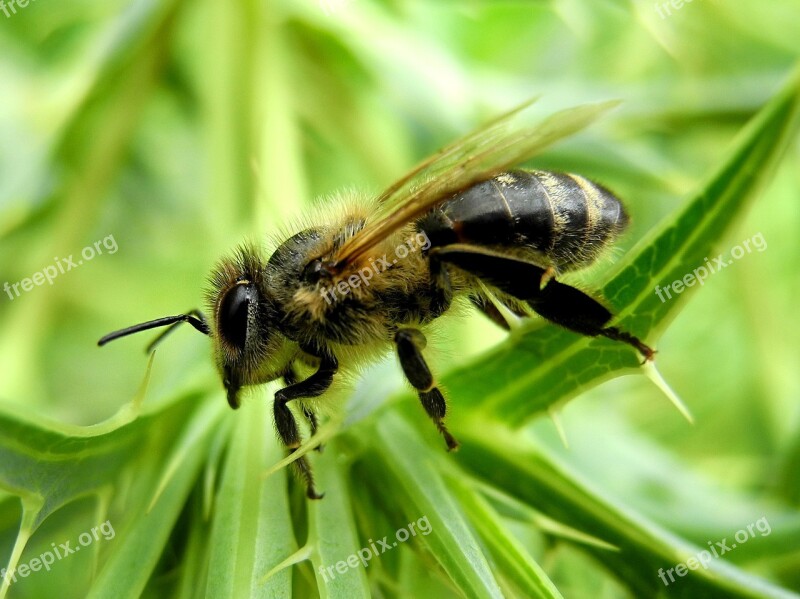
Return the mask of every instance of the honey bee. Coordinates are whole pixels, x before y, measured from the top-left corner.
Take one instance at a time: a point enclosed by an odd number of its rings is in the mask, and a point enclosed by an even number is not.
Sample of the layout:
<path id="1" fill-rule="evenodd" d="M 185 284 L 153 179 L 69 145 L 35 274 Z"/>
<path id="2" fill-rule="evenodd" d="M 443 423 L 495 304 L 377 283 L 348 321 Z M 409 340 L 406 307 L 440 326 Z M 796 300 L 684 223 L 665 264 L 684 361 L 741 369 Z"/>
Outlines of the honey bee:
<path id="1" fill-rule="evenodd" d="M 321 219 L 283 241 L 268 258 L 254 244 L 245 244 L 218 264 L 210 278 L 207 302 L 212 318 L 210 325 L 199 310 L 149 321 L 105 335 L 98 344 L 152 328 L 168 326 L 149 348 L 182 322 L 212 338 L 215 361 L 231 408 L 239 408 L 241 388 L 281 379 L 286 384 L 274 395 L 274 421 L 279 438 L 291 453 L 302 443 L 299 428 L 289 404 L 295 402 L 314 435 L 318 425 L 314 399 L 327 392 L 338 372 L 393 350 L 407 379 L 451 451 L 459 445 L 443 423 L 448 406 L 424 357 L 425 331 L 450 309 L 457 296 L 465 297 L 494 322 L 508 330 L 502 307 L 521 317 L 535 313 L 571 331 L 588 336 L 602 336 L 631 345 L 649 361 L 656 352 L 630 333 L 609 325 L 613 314 L 591 296 L 556 279 L 560 274 L 589 266 L 624 230 L 629 220 L 621 201 L 605 188 L 579 175 L 513 168 L 555 141 L 582 128 L 608 108 L 609 104 L 579 107 L 557 113 L 536 127 L 510 128 L 511 121 L 530 104 L 526 103 L 447 147 L 418 166 L 375 199 L 351 203 L 337 216 Z M 294 461 L 310 499 L 319 499 L 309 461 L 304 455 Z M 297 368 L 314 369 L 310 375 L 301 379 Z"/>

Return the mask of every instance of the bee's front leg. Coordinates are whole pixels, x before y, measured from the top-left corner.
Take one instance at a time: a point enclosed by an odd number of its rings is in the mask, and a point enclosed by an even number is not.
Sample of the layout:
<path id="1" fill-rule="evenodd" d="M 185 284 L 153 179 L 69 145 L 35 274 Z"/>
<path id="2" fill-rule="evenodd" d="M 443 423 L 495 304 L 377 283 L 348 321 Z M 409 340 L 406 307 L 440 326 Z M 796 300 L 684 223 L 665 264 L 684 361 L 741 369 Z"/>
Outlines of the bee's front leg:
<path id="1" fill-rule="evenodd" d="M 450 434 L 443 422 L 446 412 L 446 402 L 441 392 L 436 385 L 429 368 L 422 355 L 422 350 L 426 344 L 426 340 L 422 332 L 416 329 L 405 328 L 399 330 L 395 335 L 395 341 L 401 366 L 408 380 L 417 391 L 420 401 L 428 414 L 435 424 L 445 440 L 449 451 L 457 449 L 459 445 L 455 438 Z"/>
<path id="2" fill-rule="evenodd" d="M 317 433 L 318 427 L 318 420 L 316 415 L 312 409 L 307 406 L 303 406 L 302 409 L 304 415 L 308 421 L 312 438 Z M 286 386 L 290 386 L 295 384 L 300 380 L 292 364 L 290 364 L 282 376 L 282 378 Z M 320 444 L 316 448 L 317 452 L 322 452 L 324 446 Z"/>
<path id="3" fill-rule="evenodd" d="M 292 400 L 319 396 L 329 388 L 338 369 L 338 362 L 332 355 L 322 354 L 319 369 L 305 380 L 291 384 L 275 393 L 274 410 L 275 425 L 279 436 L 291 453 L 299 447 L 301 441 L 297 425 L 293 415 L 287 404 Z M 295 460 L 296 468 L 306 483 L 307 495 L 310 499 L 320 499 L 323 495 L 316 492 L 311 467 L 307 459 L 303 456 Z"/>

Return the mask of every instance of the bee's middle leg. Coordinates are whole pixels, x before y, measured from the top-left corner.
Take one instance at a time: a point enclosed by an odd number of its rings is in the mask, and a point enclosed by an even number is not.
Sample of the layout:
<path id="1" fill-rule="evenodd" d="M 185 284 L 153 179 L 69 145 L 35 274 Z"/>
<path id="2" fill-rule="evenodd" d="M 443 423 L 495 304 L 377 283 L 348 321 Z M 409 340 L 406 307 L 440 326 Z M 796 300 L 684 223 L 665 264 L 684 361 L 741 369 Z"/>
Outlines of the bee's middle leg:
<path id="1" fill-rule="evenodd" d="M 487 296 L 483 295 L 474 295 L 470 297 L 470 302 L 488 318 L 497 325 L 506 331 L 511 331 L 511 326 L 503 314 Z M 507 301 L 499 300 L 510 312 L 518 317 L 525 317 L 529 315 L 519 306 L 513 305 Z"/>
<path id="2" fill-rule="evenodd" d="M 338 368 L 338 364 L 334 356 L 323 356 L 318 370 L 305 380 L 291 384 L 275 393 L 274 410 L 275 425 L 279 436 L 286 447 L 292 452 L 298 448 L 301 442 L 299 431 L 294 417 L 287 404 L 292 400 L 319 396 L 328 389 Z M 307 496 L 312 499 L 320 499 L 323 495 L 316 492 L 311 467 L 304 455 L 294 462 L 298 471 L 306 484 Z"/>
<path id="3" fill-rule="evenodd" d="M 422 332 L 416 329 L 405 328 L 399 330 L 395 335 L 395 341 L 401 366 L 407 379 L 417 391 L 420 401 L 428 414 L 435 424 L 445 440 L 449 451 L 457 449 L 459 445 L 455 438 L 450 434 L 443 422 L 446 412 L 446 402 L 441 392 L 436 385 L 429 368 L 422 355 L 422 350 L 426 344 L 426 340 Z"/>

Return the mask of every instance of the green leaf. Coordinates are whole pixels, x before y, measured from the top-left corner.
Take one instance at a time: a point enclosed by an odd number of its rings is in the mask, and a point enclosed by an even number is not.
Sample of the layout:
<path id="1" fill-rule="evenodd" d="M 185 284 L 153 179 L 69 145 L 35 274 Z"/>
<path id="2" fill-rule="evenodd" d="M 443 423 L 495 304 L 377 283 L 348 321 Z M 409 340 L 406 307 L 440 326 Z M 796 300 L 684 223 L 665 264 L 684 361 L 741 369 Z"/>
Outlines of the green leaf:
<path id="1" fill-rule="evenodd" d="M 269 426 L 268 405 L 262 401 L 245 404 L 230 434 L 223 477 L 217 494 L 210 538 L 209 572 L 229 572 L 229 576 L 209 576 L 206 592 L 211 597 L 286 596 L 291 594 L 290 570 L 284 570 L 262 582 L 264 575 L 294 549 L 294 542 L 285 490 L 285 470 L 263 480 L 262 473 L 267 465 L 281 456 Z"/>
<path id="2" fill-rule="evenodd" d="M 124 514 L 126 527 L 120 534 L 120 542 L 114 546 L 91 588 L 90 597 L 139 597 L 147 584 L 192 489 L 207 453 L 214 429 L 220 418 L 220 405 L 214 402 L 205 402 L 204 407 L 193 415 L 187 430 L 198 429 L 205 432 L 199 436 L 188 434 L 177 443 L 190 442 L 188 447 L 177 449 L 187 457 L 174 472 L 152 506 L 140 497 L 132 501 L 135 511 Z M 152 448 L 146 454 L 152 467 L 160 465 L 157 457 L 164 454 L 156 448 Z M 151 478 L 143 489 L 146 494 L 156 489 L 155 479 Z M 164 428 L 166 434 L 171 428 Z M 141 472 L 137 470 L 136 475 L 141 476 Z"/>
<path id="3" fill-rule="evenodd" d="M 160 409 L 149 409 L 138 417 L 136 409 L 126 405 L 113 419 L 93 427 L 79 427 L 57 424 L 45 426 L 40 422 L 35 424 L 17 414 L 0 411 L 0 487 L 21 497 L 23 502 L 23 521 L 8 569 L 14 568 L 29 537 L 52 514 L 80 497 L 95 495 L 102 506 L 107 504 L 108 492 L 135 469 L 137 481 L 131 485 L 129 498 L 138 496 L 142 501 L 138 508 L 143 514 L 147 507 L 146 495 L 152 489 L 161 466 L 158 457 L 173 440 L 170 431 L 187 419 L 199 396 L 190 393 L 180 400 Z M 181 482 L 170 482 L 158 507 L 149 519 L 145 518 L 138 529 L 146 529 L 141 540 L 155 560 L 159 554 L 158 534 L 165 535 L 169 533 L 168 519 L 177 515 L 188 488 L 180 486 L 191 484 L 192 463 L 196 469 L 203 455 L 202 435 L 194 453 L 176 476 Z M 124 569 L 139 578 L 142 589 L 147 579 L 147 568 L 142 566 L 143 553 L 137 553 L 139 567 L 124 561 Z M 124 551 L 141 551 L 132 540 L 111 545 L 110 554 L 117 556 Z M 117 585 L 122 578 L 116 569 L 112 580 Z M 98 523 L 107 518 L 114 520 L 106 513 L 101 513 Z M 205 417 L 203 431 L 210 422 Z"/>
<path id="4" fill-rule="evenodd" d="M 553 518 L 566 522 L 617 547 L 619 552 L 586 544 L 584 549 L 626 581 L 636 596 L 654 596 L 665 587 L 657 575 L 660 569 L 666 570 L 697 556 L 708 547 L 694 546 L 632 510 L 630 506 L 608 497 L 582 480 L 578 472 L 571 470 L 524 435 L 500 425 L 487 426 L 485 420 L 473 419 L 466 431 L 458 459 L 467 469 L 492 485 L 503 489 L 524 503 L 534 505 Z M 685 596 L 759 597 L 790 597 L 794 595 L 764 580 L 740 570 L 723 559 L 711 559 L 710 553 L 708 567 L 690 570 L 691 576 L 676 578 L 674 583 Z M 515 448 L 512 454 L 497 447 L 495 439 L 501 439 Z"/>
<path id="5" fill-rule="evenodd" d="M 511 533 L 487 500 L 474 490 L 456 482 L 455 485 L 459 491 L 458 496 L 470 520 L 477 529 L 483 540 L 489 547 L 500 569 L 514 585 L 518 594 L 526 594 L 533 597 L 552 598 L 562 598 L 561 594 L 539 564 L 534 561 L 523 546 Z"/>
<path id="6" fill-rule="evenodd" d="M 317 583 L 321 597 L 334 599 L 364 597 L 369 597 L 370 593 L 365 571 L 360 562 L 353 568 L 354 558 L 363 546 L 359 541 L 351 503 L 349 497 L 349 489 L 345 482 L 342 461 L 334 458 L 337 454 L 335 445 L 326 450 L 314 463 L 318 471 L 319 488 L 324 490 L 325 498 L 319 501 L 314 501 L 309 507 L 309 527 L 308 546 L 311 551 L 311 558 Z M 335 568 L 338 564 L 344 573 Z M 348 559 L 353 560 L 347 565 Z M 340 565 L 343 561 L 347 566 Z"/>
<path id="7" fill-rule="evenodd" d="M 404 514 L 410 518 L 428 518 L 432 532 L 422 538 L 436 559 L 462 593 L 470 597 L 503 597 L 481 546 L 442 477 L 432 466 L 428 457 L 430 449 L 418 436 L 414 429 L 396 414 L 385 413 L 376 425 L 377 433 L 374 437 L 384 441 L 373 449 L 380 459 L 379 470 L 389 473 L 396 493 L 401 493 Z"/>

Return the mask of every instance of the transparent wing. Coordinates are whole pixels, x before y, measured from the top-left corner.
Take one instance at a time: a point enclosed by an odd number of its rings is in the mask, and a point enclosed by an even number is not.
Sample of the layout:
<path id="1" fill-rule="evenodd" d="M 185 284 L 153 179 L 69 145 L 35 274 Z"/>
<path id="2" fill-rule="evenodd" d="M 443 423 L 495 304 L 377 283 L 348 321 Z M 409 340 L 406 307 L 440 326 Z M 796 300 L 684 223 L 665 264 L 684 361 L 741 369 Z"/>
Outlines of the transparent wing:
<path id="1" fill-rule="evenodd" d="M 534 156 L 553 143 L 582 129 L 616 105 L 617 101 L 578 106 L 555 113 L 537 124 L 512 128 L 512 124 L 517 116 L 537 100 L 533 99 L 526 102 L 458 140 L 422 162 L 383 192 L 379 198 L 380 207 L 375 219 L 345 243 L 335 255 L 333 262 L 339 272 L 362 256 L 382 240 L 409 222 L 421 216 L 441 202 L 479 182 L 485 180 Z"/>

